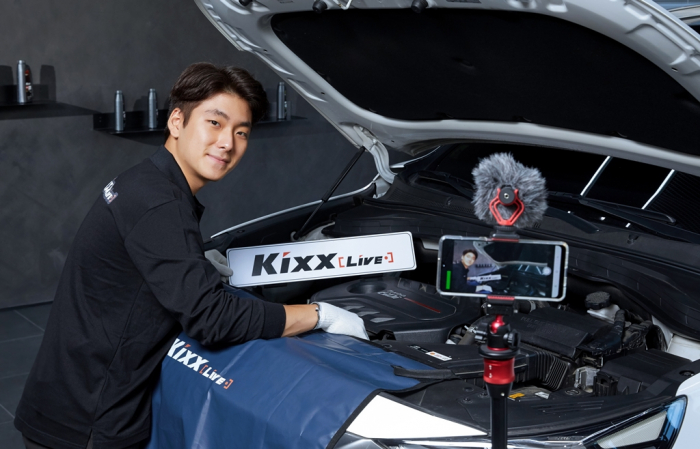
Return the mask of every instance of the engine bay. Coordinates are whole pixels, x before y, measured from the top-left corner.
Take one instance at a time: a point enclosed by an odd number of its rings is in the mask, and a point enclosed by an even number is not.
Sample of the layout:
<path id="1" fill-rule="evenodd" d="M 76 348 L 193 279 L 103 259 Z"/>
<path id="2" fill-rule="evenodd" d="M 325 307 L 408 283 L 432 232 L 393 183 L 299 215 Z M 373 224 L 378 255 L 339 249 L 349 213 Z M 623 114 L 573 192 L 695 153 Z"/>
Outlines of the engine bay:
<path id="1" fill-rule="evenodd" d="M 661 329 L 636 311 L 624 309 L 625 301 L 618 300 L 620 295 L 601 290 L 595 291 L 593 286 L 581 281 L 574 282 L 567 298 L 561 303 L 538 301 L 518 301 L 513 315 L 507 317 L 511 327 L 519 332 L 521 338 L 520 349 L 515 361 L 516 380 L 510 398 L 515 402 L 545 401 L 558 397 L 564 400 L 629 395 L 642 392 L 668 372 L 690 363 L 687 359 L 665 352 L 666 344 Z M 485 315 L 482 298 L 441 296 L 433 285 L 395 276 L 385 276 L 360 279 L 321 290 L 312 296 L 311 301 L 324 301 L 355 313 L 363 319 L 372 344 L 421 362 L 433 368 L 432 374 L 403 371 L 397 366 L 396 374 L 428 381 L 435 380 L 454 380 L 458 399 L 471 401 L 486 398 L 483 382 L 483 360 L 478 351 L 475 333 L 493 318 Z M 445 395 L 445 384 L 438 387 Z M 471 394 L 465 396 L 466 387 Z"/>
<path id="2" fill-rule="evenodd" d="M 696 299 L 691 295 L 698 281 L 695 274 L 645 253 L 666 254 L 670 248 L 682 255 L 686 247 L 664 239 L 596 225 L 594 230 L 601 235 L 595 239 L 566 220 L 547 219 L 519 232 L 522 238 L 565 241 L 571 247 L 565 298 L 560 302 L 516 300 L 514 311 L 504 319 L 520 336 L 519 350 L 514 361 L 515 380 L 508 400 L 509 432 L 513 436 L 562 431 L 638 413 L 675 398 L 679 385 L 700 370 L 695 352 L 675 352 L 690 358 L 672 354 L 676 334 L 688 338 L 695 346 L 698 336 Z M 487 431 L 490 427 L 490 400 L 484 381 L 484 362 L 476 336 L 494 319 L 485 312 L 484 298 L 439 294 L 435 283 L 438 264 L 438 240 L 444 235 L 486 236 L 493 230 L 473 217 L 468 200 L 458 195 L 430 192 L 404 183 L 398 176 L 387 194 L 377 199 L 370 194 L 353 197 L 352 204 L 338 205 L 301 240 L 307 241 L 411 231 L 417 268 L 413 270 L 348 278 L 336 278 L 256 287 L 265 299 L 280 303 L 325 302 L 357 314 L 363 321 L 372 345 L 424 364 L 431 369 L 411 370 L 395 365 L 393 374 L 419 380 L 421 387 L 391 394 L 396 399 Z M 288 242 L 290 217 L 279 217 L 279 232 L 257 224 L 241 229 L 227 245 L 242 246 Z M 297 228 L 308 218 L 296 210 L 291 212 Z M 631 245 L 643 251 L 627 251 Z"/>

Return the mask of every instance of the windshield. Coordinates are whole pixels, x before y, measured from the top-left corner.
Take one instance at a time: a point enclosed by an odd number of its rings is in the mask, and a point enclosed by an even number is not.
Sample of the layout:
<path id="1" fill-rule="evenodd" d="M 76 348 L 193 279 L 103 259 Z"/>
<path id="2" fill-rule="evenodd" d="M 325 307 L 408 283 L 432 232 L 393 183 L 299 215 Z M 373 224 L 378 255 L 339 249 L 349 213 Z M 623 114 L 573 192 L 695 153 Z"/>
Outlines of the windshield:
<path id="1" fill-rule="evenodd" d="M 472 180 L 471 172 L 481 159 L 493 153 L 510 152 L 516 160 L 527 166 L 538 168 L 546 180 L 548 191 L 567 194 L 571 196 L 614 203 L 650 211 L 667 214 L 676 219 L 675 227 L 700 234 L 700 199 L 691 194 L 700 191 L 700 178 L 664 168 L 627 160 L 580 152 L 557 149 L 508 144 L 460 143 L 448 148 L 427 167 L 428 171 L 450 175 L 468 182 Z M 616 219 L 593 209 L 569 204 L 563 206 L 557 205 L 558 198 L 550 195 L 550 206 L 564 208 L 587 220 L 635 229 L 635 225 L 624 220 Z"/>
<path id="2" fill-rule="evenodd" d="M 684 1 L 672 0 L 664 1 L 666 0 L 657 0 L 657 3 L 662 7 L 670 11 L 674 15 L 690 26 L 696 31 L 700 32 L 700 7 L 700 0 L 688 0 Z"/>
<path id="3" fill-rule="evenodd" d="M 700 0 L 688 0 L 684 1 L 674 0 L 655 0 L 659 5 L 668 10 L 685 7 L 691 6 L 700 5 Z"/>

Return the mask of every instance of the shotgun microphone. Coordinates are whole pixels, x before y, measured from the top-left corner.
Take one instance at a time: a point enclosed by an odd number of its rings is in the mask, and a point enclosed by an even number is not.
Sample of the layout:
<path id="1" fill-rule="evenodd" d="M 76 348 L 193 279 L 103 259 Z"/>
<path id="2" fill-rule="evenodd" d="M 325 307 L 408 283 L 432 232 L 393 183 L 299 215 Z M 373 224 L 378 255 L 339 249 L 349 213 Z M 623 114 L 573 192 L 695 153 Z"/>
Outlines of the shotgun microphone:
<path id="1" fill-rule="evenodd" d="M 547 193 L 545 181 L 538 169 L 527 167 L 516 161 L 510 153 L 497 153 L 485 158 L 471 171 L 477 188 L 472 201 L 475 213 L 479 219 L 489 224 L 498 225 L 499 221 L 514 218 L 512 225 L 522 228 L 530 227 L 541 220 L 547 208 Z M 494 214 L 501 215 L 494 218 Z M 519 213 L 519 217 L 513 215 Z M 517 202 L 521 203 L 518 208 Z"/>

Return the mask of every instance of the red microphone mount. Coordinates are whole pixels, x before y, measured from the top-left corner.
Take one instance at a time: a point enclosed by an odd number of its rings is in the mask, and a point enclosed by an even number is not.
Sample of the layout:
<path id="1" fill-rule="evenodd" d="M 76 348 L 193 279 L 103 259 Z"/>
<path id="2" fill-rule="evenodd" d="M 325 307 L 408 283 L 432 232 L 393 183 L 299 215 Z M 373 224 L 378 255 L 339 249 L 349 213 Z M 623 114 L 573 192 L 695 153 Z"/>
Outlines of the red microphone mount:
<path id="1" fill-rule="evenodd" d="M 497 189 L 497 196 L 490 201 L 489 208 L 499 226 L 514 226 L 515 223 L 522 214 L 525 208 L 523 203 L 519 197 L 519 189 L 514 189 L 510 186 L 504 186 Z M 509 219 L 505 219 L 503 218 L 498 208 L 499 204 L 507 207 L 510 206 L 515 205 L 515 210 Z"/>

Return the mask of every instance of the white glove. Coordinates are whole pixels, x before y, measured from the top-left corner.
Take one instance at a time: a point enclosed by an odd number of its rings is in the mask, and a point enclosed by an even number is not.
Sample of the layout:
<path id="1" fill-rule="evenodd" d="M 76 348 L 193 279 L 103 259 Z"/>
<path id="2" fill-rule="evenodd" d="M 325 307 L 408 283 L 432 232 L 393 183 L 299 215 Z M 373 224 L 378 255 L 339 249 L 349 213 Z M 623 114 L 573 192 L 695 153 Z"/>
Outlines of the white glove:
<path id="1" fill-rule="evenodd" d="M 208 259 L 221 275 L 221 282 L 228 282 L 229 277 L 233 275 L 233 270 L 228 267 L 226 257 L 221 254 L 218 250 L 213 249 L 204 252 L 205 257 Z"/>
<path id="2" fill-rule="evenodd" d="M 348 335 L 367 340 L 368 336 L 362 319 L 356 314 L 324 302 L 315 303 L 318 308 L 319 319 L 315 329 L 321 329 L 329 333 Z"/>

